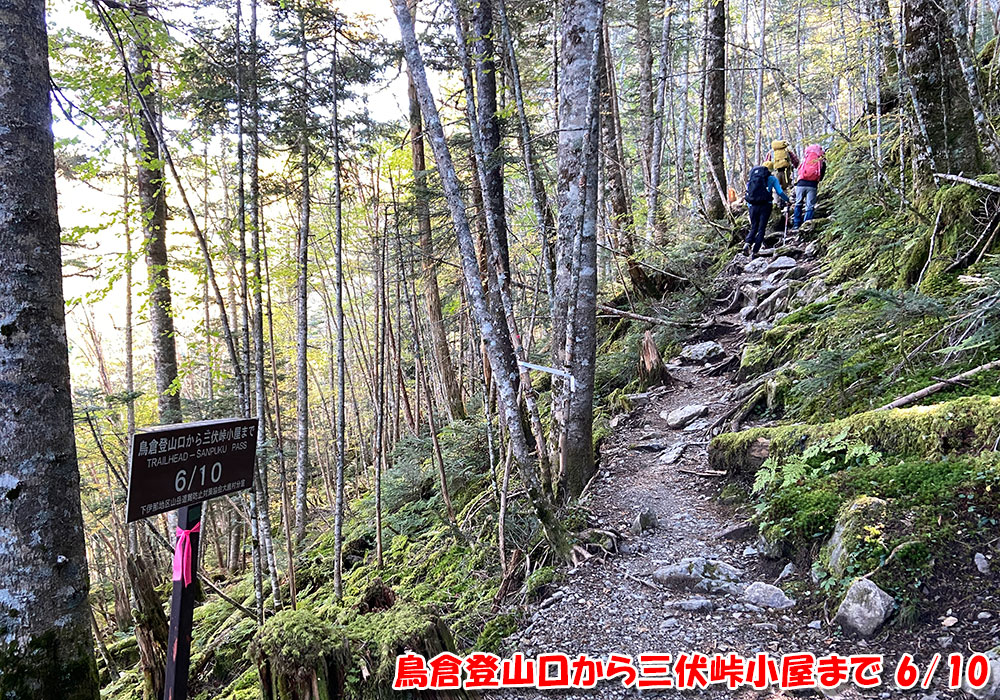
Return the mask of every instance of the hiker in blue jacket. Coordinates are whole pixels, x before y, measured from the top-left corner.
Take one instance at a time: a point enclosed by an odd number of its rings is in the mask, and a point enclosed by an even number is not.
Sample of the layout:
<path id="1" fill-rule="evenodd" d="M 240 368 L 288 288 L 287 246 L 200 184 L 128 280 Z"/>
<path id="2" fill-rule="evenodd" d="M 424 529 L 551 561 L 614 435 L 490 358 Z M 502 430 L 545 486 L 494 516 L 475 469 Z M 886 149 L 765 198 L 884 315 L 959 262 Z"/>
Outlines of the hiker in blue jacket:
<path id="1" fill-rule="evenodd" d="M 767 224 L 772 211 L 774 193 L 778 195 L 786 206 L 790 203 L 789 198 L 782 189 L 778 180 L 771 172 L 772 163 L 768 161 L 762 165 L 754 167 L 751 171 L 748 179 L 746 201 L 749 207 L 750 228 L 743 247 L 743 254 L 752 257 L 758 253 L 764 238 Z"/>

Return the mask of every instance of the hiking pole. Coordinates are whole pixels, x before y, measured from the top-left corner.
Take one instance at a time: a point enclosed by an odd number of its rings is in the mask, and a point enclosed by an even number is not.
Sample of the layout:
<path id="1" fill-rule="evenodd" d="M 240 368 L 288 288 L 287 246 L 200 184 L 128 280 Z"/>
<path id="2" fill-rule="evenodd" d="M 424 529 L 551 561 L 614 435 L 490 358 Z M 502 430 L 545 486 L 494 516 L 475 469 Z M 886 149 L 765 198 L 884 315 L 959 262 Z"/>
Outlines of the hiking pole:
<path id="1" fill-rule="evenodd" d="M 785 206 L 784 219 L 784 230 L 782 238 L 782 245 L 787 245 L 787 240 L 789 220 L 790 206 L 787 202 Z"/>

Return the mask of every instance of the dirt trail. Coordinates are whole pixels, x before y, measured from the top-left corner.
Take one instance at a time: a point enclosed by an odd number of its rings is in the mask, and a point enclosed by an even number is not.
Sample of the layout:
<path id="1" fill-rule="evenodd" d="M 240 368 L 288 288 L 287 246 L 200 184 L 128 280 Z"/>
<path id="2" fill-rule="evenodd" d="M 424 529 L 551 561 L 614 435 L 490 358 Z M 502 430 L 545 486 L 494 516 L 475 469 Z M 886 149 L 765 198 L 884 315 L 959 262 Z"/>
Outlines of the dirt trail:
<path id="1" fill-rule="evenodd" d="M 742 602 L 738 594 L 701 593 L 654 583 L 653 572 L 689 556 L 720 560 L 739 569 L 741 583 L 774 583 L 788 561 L 767 561 L 757 553 L 753 536 L 734 541 L 719 536 L 737 525 L 736 517 L 716 500 L 723 479 L 690 473 L 708 471 L 707 450 L 710 426 L 731 408 L 731 394 L 736 387 L 733 373 L 711 377 L 695 365 L 670 368 L 675 381 L 624 418 L 602 448 L 600 470 L 583 501 L 592 515 L 589 525 L 624 533 L 619 552 L 593 558 L 568 571 L 522 629 L 508 640 L 507 656 L 518 650 L 529 656 L 550 652 L 564 652 L 572 659 L 582 653 L 605 659 L 615 652 L 638 658 L 638 654 L 698 652 L 708 655 L 733 652 L 748 659 L 763 651 L 774 657 L 807 650 L 817 654 L 875 653 L 874 644 L 840 640 L 819 607 L 803 600 L 786 610 L 759 608 Z M 717 686 L 694 692 L 636 690 L 614 681 L 600 683 L 592 690 L 542 692 L 534 689 L 506 689 L 485 697 L 510 698 L 577 697 L 616 698 L 642 696 L 671 697 L 698 695 L 716 698 L 787 697 L 778 691 L 730 690 Z M 742 351 L 743 329 L 738 316 L 725 316 L 707 332 L 732 355 Z M 671 430 L 665 418 L 669 411 L 694 404 L 706 405 L 708 414 L 683 430 Z M 648 510 L 656 514 L 656 527 L 639 535 L 628 533 L 637 515 Z M 891 697 L 899 692 L 884 685 L 863 697 Z M 686 447 L 675 463 L 662 459 L 683 443 Z M 849 687 L 828 697 L 862 697 L 856 689 Z M 817 691 L 803 691 L 806 696 L 821 697 Z M 908 697 L 923 698 L 920 691 Z"/>

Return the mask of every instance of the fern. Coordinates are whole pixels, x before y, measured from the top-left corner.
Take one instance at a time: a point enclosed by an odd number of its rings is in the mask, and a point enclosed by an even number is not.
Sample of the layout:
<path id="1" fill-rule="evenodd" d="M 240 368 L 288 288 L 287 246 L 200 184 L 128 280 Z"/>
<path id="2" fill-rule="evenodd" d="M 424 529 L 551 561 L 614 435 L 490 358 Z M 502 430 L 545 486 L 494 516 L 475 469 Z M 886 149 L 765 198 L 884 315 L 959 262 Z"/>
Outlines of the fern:
<path id="1" fill-rule="evenodd" d="M 881 460 L 882 454 L 866 443 L 856 440 L 848 439 L 847 433 L 843 432 L 835 437 L 817 440 L 807 445 L 801 453 L 787 456 L 780 460 L 774 456 L 768 457 L 757 472 L 751 489 L 753 494 L 762 494 L 787 488 L 803 481 L 847 469 L 874 466 Z"/>

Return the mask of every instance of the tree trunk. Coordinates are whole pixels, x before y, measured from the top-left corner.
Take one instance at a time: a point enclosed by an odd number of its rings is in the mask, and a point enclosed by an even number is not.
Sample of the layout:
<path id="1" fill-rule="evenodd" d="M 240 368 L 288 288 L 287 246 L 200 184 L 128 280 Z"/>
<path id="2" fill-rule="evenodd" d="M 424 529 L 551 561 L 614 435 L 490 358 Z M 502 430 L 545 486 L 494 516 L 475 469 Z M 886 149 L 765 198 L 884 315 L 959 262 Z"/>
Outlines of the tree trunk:
<path id="1" fill-rule="evenodd" d="M 148 8 L 143 0 L 134 6 L 137 32 L 133 49 L 134 75 L 136 86 L 143 96 L 147 108 L 140 111 L 137 139 L 137 181 L 143 225 L 145 258 L 148 272 L 150 322 L 152 335 L 154 368 L 157 391 L 159 421 L 163 424 L 177 423 L 182 420 L 181 402 L 177 377 L 177 362 L 166 244 L 166 185 L 157 131 L 158 110 L 151 64 L 153 53 L 148 39 L 149 25 Z"/>
<path id="2" fill-rule="evenodd" d="M 310 223 L 310 182 L 309 161 L 310 155 L 309 132 L 309 62 L 304 10 L 300 10 L 300 42 L 301 94 L 300 118 L 302 122 L 300 135 L 301 187 L 300 219 L 297 246 L 297 262 L 298 274 L 296 290 L 296 395 L 297 443 L 295 509 L 296 540 L 304 538 L 306 519 L 306 492 L 309 462 L 308 431 L 308 361 L 307 357 L 308 329 L 308 259 Z"/>
<path id="3" fill-rule="evenodd" d="M 343 301 L 344 280 L 343 269 L 343 233 L 341 163 L 339 144 L 339 129 L 337 77 L 337 48 L 335 35 L 334 50 L 334 98 L 333 102 L 334 152 L 334 177 L 336 300 L 337 340 L 336 357 L 337 368 L 336 439 L 336 478 L 334 539 L 335 549 L 334 578 L 335 596 L 339 601 L 342 597 L 342 567 L 343 523 L 345 511 L 344 488 L 347 441 L 346 436 L 346 406 L 345 397 L 346 375 L 345 340 L 345 321 Z"/>
<path id="4" fill-rule="evenodd" d="M 400 27 L 405 56 L 416 86 L 422 112 L 427 124 L 429 138 L 444 188 L 446 200 L 455 229 L 461 257 L 461 263 L 471 309 L 480 331 L 493 372 L 498 398 L 511 441 L 512 449 L 530 500 L 547 538 L 557 552 L 564 554 L 569 551 L 562 527 L 544 493 L 538 476 L 536 459 L 532 455 L 524 429 L 518 399 L 518 374 L 504 360 L 514 355 L 511 339 L 495 321 L 493 315 L 488 308 L 476 258 L 475 246 L 469 225 L 459 182 L 434 99 L 427 79 L 412 20 L 405 0 L 393 0 L 393 7 Z"/>
<path id="5" fill-rule="evenodd" d="M 613 63 L 610 51 L 606 51 L 603 69 L 604 74 L 601 95 L 601 141 L 604 154 L 604 194 L 610 213 L 610 227 L 614 234 L 615 247 L 625 255 L 628 274 L 633 287 L 637 293 L 647 296 L 657 296 L 660 292 L 635 258 L 635 222 L 626 189 L 627 177 L 618 145 L 621 131 L 621 123 L 619 113 L 616 107 L 617 96 L 614 89 L 613 74 Z M 650 136 L 652 139 L 652 126 L 650 122 Z"/>
<path id="6" fill-rule="evenodd" d="M 0 573 L 0 696 L 14 700 L 41 698 L 97 700 L 99 689 L 90 625 L 89 584 L 80 499 L 80 482 L 75 445 L 63 296 L 59 222 L 57 216 L 54 154 L 49 95 L 50 83 L 44 2 L 40 0 L 11 0 L 0 9 L 0 23 L 5 28 L 0 63 L 0 262 L 0 520 L 4 527 Z"/>
<path id="7" fill-rule="evenodd" d="M 647 213 L 646 230 L 646 241 L 652 241 L 658 237 L 660 224 L 659 211 L 659 190 L 662 178 L 663 147 L 664 137 L 664 123 L 666 108 L 667 82 L 673 79 L 669 76 L 671 65 L 671 29 L 673 14 L 673 7 L 665 8 L 661 38 L 656 100 L 653 127 L 653 145 L 649 167 L 650 173 L 650 180 L 646 190 Z"/>
<path id="8" fill-rule="evenodd" d="M 754 164 L 758 165 L 762 163 L 765 152 L 763 148 L 763 132 L 764 80 L 766 57 L 766 45 L 765 41 L 767 24 L 767 0 L 762 0 L 761 8 L 760 31 L 758 54 L 758 64 L 756 90 L 756 108 L 754 125 L 755 137 L 755 149 Z"/>
<path id="9" fill-rule="evenodd" d="M 934 0 L 904 0 L 902 5 L 903 59 L 911 90 L 911 96 L 916 117 L 922 128 L 927 156 L 935 172 L 974 175 L 981 171 L 983 158 L 977 140 L 970 136 L 976 133 L 975 121 L 964 84 L 955 43 L 941 38 L 952 34 L 947 17 Z M 925 171 L 925 186 L 931 186 Z"/>
<path id="10" fill-rule="evenodd" d="M 166 245 L 166 202 L 163 163 L 157 131 L 157 100 L 152 72 L 152 50 L 148 40 L 150 18 L 146 4 L 141 1 L 133 7 L 136 31 L 132 57 L 135 87 L 143 96 L 145 109 L 140 110 L 137 138 L 137 179 L 149 290 L 149 309 L 159 422 L 165 424 L 182 422 L 182 414 L 177 373 L 177 363 Z M 165 632 L 166 618 L 162 610 L 148 595 L 144 595 L 142 577 L 150 575 L 142 570 L 143 562 L 138 561 L 135 572 L 128 572 L 137 607 L 135 619 L 137 640 L 140 650 L 140 661 L 146 681 L 146 693 L 159 698 L 165 670 L 167 636 Z"/>
<path id="11" fill-rule="evenodd" d="M 956 55 L 966 87 L 969 106 L 972 112 L 980 146 L 994 166 L 1000 163 L 1000 146 L 998 146 L 997 135 L 987 116 L 979 86 L 978 65 L 977 67 L 973 47 L 969 41 L 968 15 L 966 13 L 968 3 L 958 0 L 946 0 L 945 7 L 949 16 Z"/>
<path id="12" fill-rule="evenodd" d="M 555 377 L 553 383 L 553 431 L 560 463 L 560 482 L 566 485 L 568 495 L 578 496 L 594 471 L 592 435 L 596 310 L 597 137 L 603 6 L 601 0 L 567 0 L 562 7 L 562 38 L 560 54 L 559 126 L 557 187 L 559 210 L 556 261 L 556 301 L 552 320 L 553 364 L 573 374 L 574 383 Z"/>
<path id="13" fill-rule="evenodd" d="M 726 86 L 726 39 L 727 9 L 726 0 L 710 0 L 706 16 L 707 26 L 707 48 L 705 124 L 705 150 L 708 162 L 708 185 L 707 214 L 710 219 L 719 219 L 725 216 L 727 185 L 725 164 Z"/>
<path id="14" fill-rule="evenodd" d="M 477 98 L 478 118 L 486 160 L 482 165 L 486 185 L 483 194 L 487 204 L 486 215 L 491 217 L 499 244 L 498 253 L 502 270 L 509 282 L 510 276 L 510 259 L 505 208 L 503 165 L 504 155 L 501 149 L 499 118 L 497 112 L 497 98 L 494 37 L 495 33 L 492 9 L 492 0 L 478 0 L 472 4 L 476 77 L 478 92 Z"/>
<path id="15" fill-rule="evenodd" d="M 431 224 L 421 116 L 420 109 L 412 79 L 409 79 L 410 134 L 414 181 L 415 211 L 419 235 L 419 243 L 423 260 L 422 267 L 424 282 L 424 303 L 429 322 L 432 348 L 437 362 L 450 414 L 454 420 L 466 417 L 460 387 L 456 380 L 443 319 L 439 289 L 437 279 Z"/>
<path id="16" fill-rule="evenodd" d="M 639 115 L 641 130 L 640 151 L 644 185 L 648 191 L 651 180 L 651 168 L 654 140 L 654 113 L 652 71 L 653 66 L 649 0 L 635 0 L 636 43 L 639 73 Z"/>

